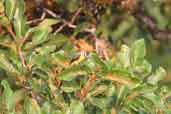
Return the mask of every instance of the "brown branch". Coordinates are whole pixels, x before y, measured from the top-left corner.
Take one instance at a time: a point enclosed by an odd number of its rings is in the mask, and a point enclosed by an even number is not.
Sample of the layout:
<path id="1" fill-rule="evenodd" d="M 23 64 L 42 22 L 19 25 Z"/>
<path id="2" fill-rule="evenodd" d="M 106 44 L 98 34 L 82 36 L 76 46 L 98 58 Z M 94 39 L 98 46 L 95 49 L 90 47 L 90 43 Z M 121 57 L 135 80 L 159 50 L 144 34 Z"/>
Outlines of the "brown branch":
<path id="1" fill-rule="evenodd" d="M 81 90 L 76 93 L 76 96 L 80 98 L 81 100 L 85 100 L 84 99 L 86 96 L 90 88 L 96 79 L 96 75 L 94 74 L 90 76 L 87 82 Z"/>
<path id="2" fill-rule="evenodd" d="M 55 32 L 55 34 L 59 32 L 66 26 L 70 25 L 71 26 L 73 24 L 77 17 L 80 13 L 82 9 L 80 8 L 79 8 L 76 13 L 75 13 L 70 21 L 67 21 L 63 20 L 63 25 L 60 26 Z"/>

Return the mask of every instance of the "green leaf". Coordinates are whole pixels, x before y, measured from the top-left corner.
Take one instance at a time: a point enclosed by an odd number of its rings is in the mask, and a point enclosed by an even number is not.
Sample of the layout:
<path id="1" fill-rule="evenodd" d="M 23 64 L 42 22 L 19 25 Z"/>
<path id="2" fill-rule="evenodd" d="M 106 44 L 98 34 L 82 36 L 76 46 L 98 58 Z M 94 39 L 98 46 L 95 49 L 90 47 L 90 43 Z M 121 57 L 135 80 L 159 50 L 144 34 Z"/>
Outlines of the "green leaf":
<path id="1" fill-rule="evenodd" d="M 125 45 L 122 45 L 121 50 L 118 54 L 117 58 L 117 62 L 119 62 L 124 68 L 125 66 L 125 68 L 130 66 L 130 48 Z"/>
<path id="2" fill-rule="evenodd" d="M 61 72 L 60 77 L 59 75 L 60 80 L 69 81 L 70 81 L 79 76 L 87 75 L 88 74 L 87 69 L 79 66 L 73 66 L 69 68 L 68 68 Z"/>
<path id="3" fill-rule="evenodd" d="M 131 61 L 134 66 L 138 65 L 142 63 L 144 58 L 146 54 L 145 45 L 144 39 L 140 39 L 142 40 L 138 40 L 134 42 L 131 48 Z"/>
<path id="4" fill-rule="evenodd" d="M 42 28 L 50 27 L 51 26 L 56 24 L 60 22 L 60 20 L 54 19 L 44 19 L 41 23 L 40 22 L 38 26 Z"/>
<path id="5" fill-rule="evenodd" d="M 9 73 L 16 74 L 14 75 L 19 74 L 18 70 L 11 64 L 4 54 L 0 54 L 0 68 L 4 69 L 5 70 Z"/>
<path id="6" fill-rule="evenodd" d="M 25 114 L 41 114 L 41 111 L 39 106 L 36 100 L 31 98 L 29 98 L 27 97 L 24 102 L 24 108 Z"/>
<path id="7" fill-rule="evenodd" d="M 5 10 L 7 17 L 8 15 L 9 20 L 12 20 L 15 10 L 16 6 L 15 8 L 16 4 L 16 0 L 5 0 Z"/>
<path id="8" fill-rule="evenodd" d="M 35 49 L 36 51 L 37 52 L 41 54 L 42 55 L 50 54 L 51 53 L 55 51 L 56 50 L 56 46 L 54 45 L 44 45 L 46 46 L 39 47 Z"/>
<path id="9" fill-rule="evenodd" d="M 8 111 L 12 111 L 14 105 L 13 92 L 8 83 L 6 80 L 3 80 L 1 83 L 2 87 L 3 85 L 4 90 L 2 96 L 2 100 L 4 101 L 4 105 L 5 104 Z"/>
<path id="10" fill-rule="evenodd" d="M 127 95 L 129 92 L 129 88 L 127 86 L 123 85 L 119 88 L 119 89 L 117 93 L 117 98 L 116 105 L 121 105 L 124 101 L 125 100 Z"/>
<path id="11" fill-rule="evenodd" d="M 28 61 L 28 63 L 31 64 L 36 65 L 40 67 L 46 64 L 47 64 L 47 57 L 44 55 L 37 54 L 34 52 L 29 56 Z"/>
<path id="12" fill-rule="evenodd" d="M 52 34 L 49 34 L 48 39 L 49 37 L 49 41 L 44 45 L 48 44 L 46 45 L 54 45 L 57 47 L 55 48 L 60 48 L 65 45 L 68 41 L 68 39 L 65 35 L 61 34 L 54 34 L 56 35 Z"/>
<path id="13" fill-rule="evenodd" d="M 74 92 L 80 89 L 81 89 L 81 87 L 78 82 L 74 81 L 70 82 L 65 82 L 67 81 L 63 82 L 61 88 L 64 92 L 69 93 Z"/>
<path id="14" fill-rule="evenodd" d="M 102 59 L 100 59 L 100 58 L 96 53 L 92 53 L 89 55 L 89 59 L 96 65 L 93 69 L 94 70 L 96 70 L 96 68 L 100 68 L 102 70 L 100 71 L 105 71 L 105 73 L 108 69 L 106 65 Z"/>
<path id="15" fill-rule="evenodd" d="M 67 38 L 63 35 L 62 34 L 58 34 L 54 35 L 55 34 L 49 34 L 48 37 L 48 41 L 45 41 L 47 42 L 43 44 L 45 45 L 40 46 L 34 50 L 36 50 L 36 52 L 37 52 L 41 54 L 41 55 L 45 55 L 46 53 L 46 55 L 55 51 L 57 51 L 57 49 L 63 47 L 61 46 L 65 45 L 66 42 L 68 42 Z"/>
<path id="16" fill-rule="evenodd" d="M 135 72 L 143 76 L 140 77 L 144 77 L 150 74 L 152 70 L 152 66 L 148 61 L 144 60 L 141 65 L 139 65 L 135 66 L 134 71 Z"/>
<path id="17" fill-rule="evenodd" d="M 32 38 L 32 42 L 34 46 L 38 45 L 46 41 L 49 33 L 50 33 L 51 29 L 52 28 L 46 27 L 48 28 L 35 27 L 34 29 L 33 27 Z"/>
<path id="18" fill-rule="evenodd" d="M 161 108 L 163 110 L 164 114 L 170 114 L 171 113 L 166 107 L 164 104 L 164 103 L 161 96 L 156 95 L 153 93 L 148 93 L 142 96 L 146 97 L 145 98 L 149 100 L 155 105 L 157 111 L 158 109 L 158 112 Z"/>
<path id="19" fill-rule="evenodd" d="M 32 41 L 33 45 L 38 45 L 46 41 L 47 41 L 48 37 L 49 34 L 52 30 L 51 26 L 59 22 L 58 20 L 50 19 L 45 19 L 44 21 L 39 24 L 39 25 L 35 27 L 30 30 L 32 34 Z"/>
<path id="20" fill-rule="evenodd" d="M 82 102 L 75 100 L 74 99 L 71 103 L 70 108 L 72 114 L 85 114 L 84 110 L 84 106 Z"/>
<path id="21" fill-rule="evenodd" d="M 55 53 L 54 52 L 51 56 L 51 59 L 50 60 L 52 64 L 58 65 L 63 67 L 67 67 L 68 66 L 69 58 L 65 55 L 64 51 L 60 50 L 62 51 L 59 51 Z"/>
<path id="22" fill-rule="evenodd" d="M 24 5 L 24 1 L 22 0 L 20 0 L 16 3 L 18 3 L 17 6 L 14 17 L 14 19 L 13 23 L 15 31 L 17 38 L 23 38 L 26 32 L 26 17 L 24 15 L 24 10 L 25 12 Z"/>
<path id="23" fill-rule="evenodd" d="M 156 73 L 154 73 L 149 77 L 148 78 L 147 83 L 151 84 L 152 85 L 156 85 L 160 80 L 161 82 L 162 78 L 163 80 L 166 75 L 166 71 L 161 67 L 160 67 L 154 72 Z"/>
<path id="24" fill-rule="evenodd" d="M 104 110 L 106 108 L 107 102 L 107 98 L 102 97 L 104 98 L 102 98 L 90 97 L 89 100 L 93 105 L 98 107 L 102 110 Z"/>

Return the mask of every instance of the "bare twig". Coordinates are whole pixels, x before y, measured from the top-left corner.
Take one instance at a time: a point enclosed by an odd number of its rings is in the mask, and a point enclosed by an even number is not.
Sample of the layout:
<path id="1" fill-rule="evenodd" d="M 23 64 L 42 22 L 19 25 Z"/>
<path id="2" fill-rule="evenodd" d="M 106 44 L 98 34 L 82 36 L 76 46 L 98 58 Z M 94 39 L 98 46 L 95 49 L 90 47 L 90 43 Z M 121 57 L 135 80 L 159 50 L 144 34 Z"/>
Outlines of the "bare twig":
<path id="1" fill-rule="evenodd" d="M 55 32 L 55 34 L 61 31 L 64 27 L 69 25 L 70 26 L 73 24 L 77 17 L 80 13 L 82 9 L 80 8 L 79 8 L 76 13 L 75 13 L 70 21 L 67 21 L 63 20 L 63 25 L 60 26 Z"/>
<path id="2" fill-rule="evenodd" d="M 80 13 L 82 9 L 80 7 L 75 14 L 73 16 L 71 20 L 71 23 L 75 23 L 73 22 L 75 21 L 77 17 Z"/>
<path id="3" fill-rule="evenodd" d="M 43 20 L 46 16 L 46 12 L 43 12 L 42 16 L 40 18 L 28 21 L 26 24 L 31 24 L 39 22 Z"/>
<path id="4" fill-rule="evenodd" d="M 61 18 L 61 17 L 52 11 L 46 8 L 44 8 L 44 11 L 51 16 L 55 18 Z"/>

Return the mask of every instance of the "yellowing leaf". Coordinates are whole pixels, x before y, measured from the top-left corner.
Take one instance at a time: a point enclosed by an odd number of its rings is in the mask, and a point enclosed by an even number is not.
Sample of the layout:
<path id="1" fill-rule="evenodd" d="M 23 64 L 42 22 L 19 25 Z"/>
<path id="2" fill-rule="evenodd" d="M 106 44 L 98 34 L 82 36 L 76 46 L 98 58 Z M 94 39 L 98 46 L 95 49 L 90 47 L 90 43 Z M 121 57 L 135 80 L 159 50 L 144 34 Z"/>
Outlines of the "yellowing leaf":
<path id="1" fill-rule="evenodd" d="M 81 54 L 78 59 L 72 62 L 71 65 L 76 65 L 83 61 L 84 59 L 85 61 L 85 56 L 82 54 Z"/>

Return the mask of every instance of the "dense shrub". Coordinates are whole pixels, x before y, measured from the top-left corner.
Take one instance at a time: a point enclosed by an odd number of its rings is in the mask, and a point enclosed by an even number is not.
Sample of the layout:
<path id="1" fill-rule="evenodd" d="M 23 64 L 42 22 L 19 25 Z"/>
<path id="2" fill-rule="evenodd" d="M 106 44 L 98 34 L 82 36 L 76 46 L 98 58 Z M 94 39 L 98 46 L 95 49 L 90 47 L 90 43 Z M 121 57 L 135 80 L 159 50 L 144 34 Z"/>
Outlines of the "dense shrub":
<path id="1" fill-rule="evenodd" d="M 80 31 L 87 30 L 87 23 L 82 23 L 76 27 L 71 25 L 69 25 L 75 29 L 71 36 L 64 32 L 55 32 L 53 26 L 58 24 L 61 25 L 62 19 L 48 18 L 43 19 L 35 25 L 31 25 L 27 23 L 27 18 L 25 15 L 25 2 L 22 0 L 0 0 L 0 21 L 2 28 L 6 30 L 1 32 L 0 41 L 0 114 L 170 114 L 170 93 L 168 87 L 160 83 L 166 75 L 165 71 L 162 67 L 152 68 L 152 66 L 146 59 L 146 48 L 144 39 L 140 39 L 131 44 L 130 46 L 122 45 L 119 52 L 116 54 L 108 54 L 112 52 L 102 48 L 107 48 L 106 44 L 106 40 L 93 36 L 95 44 L 91 45 L 92 42 L 84 39 L 80 39 L 76 40 L 75 38 Z M 78 10 L 74 1 L 67 8 L 73 7 L 66 10 Z"/>

